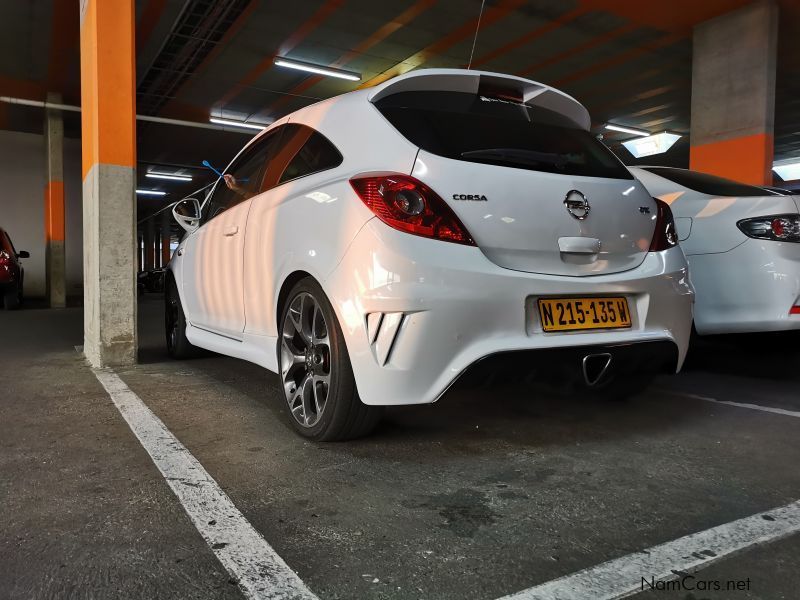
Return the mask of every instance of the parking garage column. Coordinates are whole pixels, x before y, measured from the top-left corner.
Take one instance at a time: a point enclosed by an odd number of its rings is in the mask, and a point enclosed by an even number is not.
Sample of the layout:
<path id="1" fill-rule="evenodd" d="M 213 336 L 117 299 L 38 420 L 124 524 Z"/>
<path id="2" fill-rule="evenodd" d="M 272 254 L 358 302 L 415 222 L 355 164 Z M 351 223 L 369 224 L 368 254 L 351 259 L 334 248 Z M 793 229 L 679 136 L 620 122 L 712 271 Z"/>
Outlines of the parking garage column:
<path id="1" fill-rule="evenodd" d="M 161 216 L 161 226 L 160 230 L 161 238 L 161 266 L 166 267 L 171 257 L 171 250 L 170 246 L 171 242 L 171 227 L 172 215 L 171 210 L 167 209 L 162 211 Z"/>
<path id="2" fill-rule="evenodd" d="M 156 266 L 156 234 L 155 217 L 150 216 L 145 223 L 144 232 L 144 242 L 145 246 L 144 251 L 145 262 L 143 270 L 146 271 L 152 271 Z"/>
<path id="3" fill-rule="evenodd" d="M 63 120 L 61 111 L 48 109 L 45 113 L 46 179 L 44 194 L 45 204 L 45 243 L 46 295 L 50 307 L 63 308 L 66 303 L 65 225 L 65 197 L 63 171 Z M 48 102 L 61 103 L 61 95 L 49 93 L 47 97 Z"/>
<path id="4" fill-rule="evenodd" d="M 690 168 L 756 185 L 772 184 L 772 176 L 776 57 L 778 26 L 778 8 L 774 1 L 764 0 L 697 25 L 694 30 L 692 83 Z"/>
<path id="5" fill-rule="evenodd" d="M 80 41 L 81 59 L 81 77 L 84 257 L 84 353 L 91 364 L 96 367 L 132 364 L 136 359 L 137 339 L 136 326 L 135 117 L 135 67 L 134 0 L 82 0 Z"/>

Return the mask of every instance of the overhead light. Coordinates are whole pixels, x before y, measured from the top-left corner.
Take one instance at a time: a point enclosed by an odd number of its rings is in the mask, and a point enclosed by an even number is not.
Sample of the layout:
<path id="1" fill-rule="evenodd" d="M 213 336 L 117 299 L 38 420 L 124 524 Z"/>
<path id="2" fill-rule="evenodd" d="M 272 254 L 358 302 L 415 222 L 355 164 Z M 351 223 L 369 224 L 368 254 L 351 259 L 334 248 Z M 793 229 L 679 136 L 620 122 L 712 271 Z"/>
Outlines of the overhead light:
<path id="1" fill-rule="evenodd" d="M 192 181 L 192 177 L 188 175 L 173 174 L 165 173 L 151 172 L 147 172 L 145 176 L 149 178 L 169 180 L 186 181 Z"/>
<path id="2" fill-rule="evenodd" d="M 783 181 L 792 181 L 800 179 L 800 159 L 788 159 L 775 162 L 773 166 L 773 171 L 779 175 Z"/>
<path id="3" fill-rule="evenodd" d="M 649 136 L 650 132 L 645 130 L 631 127 L 628 127 L 609 123 L 605 125 L 605 129 L 620 132 L 627 133 L 635 135 L 644 136 Z"/>
<path id="4" fill-rule="evenodd" d="M 662 132 L 662 133 L 651 135 L 646 137 L 629 140 L 622 143 L 633 156 L 637 158 L 659 154 L 667 152 L 681 136 L 677 134 Z"/>
<path id="5" fill-rule="evenodd" d="M 264 130 L 268 126 L 265 124 L 249 123 L 249 122 L 233 120 L 215 117 L 210 117 L 209 121 L 216 124 L 237 127 L 259 130 Z"/>
<path id="6" fill-rule="evenodd" d="M 162 191 L 142 189 L 137 189 L 135 193 L 140 195 L 157 196 L 162 196 L 166 195 L 166 192 Z"/>
<path id="7" fill-rule="evenodd" d="M 275 57 L 274 64 L 279 66 L 309 72 L 327 76 L 339 78 L 354 81 L 360 81 L 362 77 L 360 73 L 329 67 L 327 67 L 293 59 L 282 57 Z"/>

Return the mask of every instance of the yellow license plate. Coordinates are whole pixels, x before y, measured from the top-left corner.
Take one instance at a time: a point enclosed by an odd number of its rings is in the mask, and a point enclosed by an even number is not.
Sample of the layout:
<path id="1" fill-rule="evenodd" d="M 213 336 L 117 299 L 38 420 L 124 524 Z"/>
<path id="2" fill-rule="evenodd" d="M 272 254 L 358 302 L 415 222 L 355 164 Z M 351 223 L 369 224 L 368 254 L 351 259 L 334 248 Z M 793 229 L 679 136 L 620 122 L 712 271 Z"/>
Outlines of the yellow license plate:
<path id="1" fill-rule="evenodd" d="M 605 297 L 601 298 L 550 298 L 537 300 L 542 325 L 544 332 L 616 328 L 626 328 L 631 326 L 631 319 L 626 298 L 622 297 Z"/>

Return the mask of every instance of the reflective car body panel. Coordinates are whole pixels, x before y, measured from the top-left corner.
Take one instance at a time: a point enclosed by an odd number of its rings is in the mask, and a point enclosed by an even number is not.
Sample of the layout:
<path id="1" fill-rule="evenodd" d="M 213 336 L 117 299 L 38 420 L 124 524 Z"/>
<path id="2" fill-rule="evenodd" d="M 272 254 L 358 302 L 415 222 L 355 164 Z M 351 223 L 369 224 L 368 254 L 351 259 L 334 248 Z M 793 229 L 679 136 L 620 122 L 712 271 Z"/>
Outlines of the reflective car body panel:
<path id="1" fill-rule="evenodd" d="M 452 160 L 420 151 L 413 173 L 444 197 L 473 236 L 487 258 L 500 266 L 519 271 L 571 276 L 595 275 L 625 271 L 639 266 L 647 254 L 654 232 L 655 203 L 642 185 L 633 180 L 570 176 Z M 562 251 L 558 240 L 572 237 L 588 238 L 600 241 L 599 252 L 591 253 Z M 579 192 L 590 209 L 589 216 L 582 220 L 574 217 L 565 206 L 567 195 L 573 191 Z M 486 196 L 486 201 L 466 201 L 453 198 L 466 189 Z"/>
<path id="2" fill-rule="evenodd" d="M 772 331 L 800 329 L 800 315 L 790 314 L 791 307 L 800 303 L 800 243 L 774 241 L 748 238 L 737 225 L 741 220 L 756 217 L 798 213 L 797 196 L 777 195 L 763 189 L 763 195 L 729 196 L 703 193 L 643 168 L 635 167 L 630 169 L 654 196 L 669 203 L 674 214 L 682 246 L 690 265 L 691 278 L 697 292 L 694 320 L 697 331 L 702 334 Z"/>

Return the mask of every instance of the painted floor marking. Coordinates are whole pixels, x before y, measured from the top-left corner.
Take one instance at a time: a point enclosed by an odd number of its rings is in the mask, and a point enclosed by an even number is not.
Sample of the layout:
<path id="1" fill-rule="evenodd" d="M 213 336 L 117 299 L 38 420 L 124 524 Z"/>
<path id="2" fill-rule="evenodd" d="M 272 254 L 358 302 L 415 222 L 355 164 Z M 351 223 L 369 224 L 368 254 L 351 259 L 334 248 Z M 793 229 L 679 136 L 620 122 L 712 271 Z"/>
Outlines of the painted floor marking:
<path id="1" fill-rule="evenodd" d="M 664 389 L 659 390 L 659 391 L 673 395 L 710 402 L 765 412 L 787 416 L 800 418 L 800 411 L 795 411 L 779 408 L 747 403 L 742 403 L 717 399 L 705 396 Z"/>
<path id="2" fill-rule="evenodd" d="M 505 597 L 499 600 L 613 600 L 627 597 L 651 589 L 641 579 L 660 581 L 674 580 L 707 567 L 720 559 L 754 546 L 778 540 L 800 531 L 800 500 L 791 504 L 728 523 L 613 560 Z"/>
<path id="3" fill-rule="evenodd" d="M 237 581 L 240 589 L 249 600 L 318 600 L 295 573 L 246 519 L 200 463 L 144 403 L 113 371 L 97 369 L 94 373 L 179 500 L 192 522 L 230 575 Z"/>

